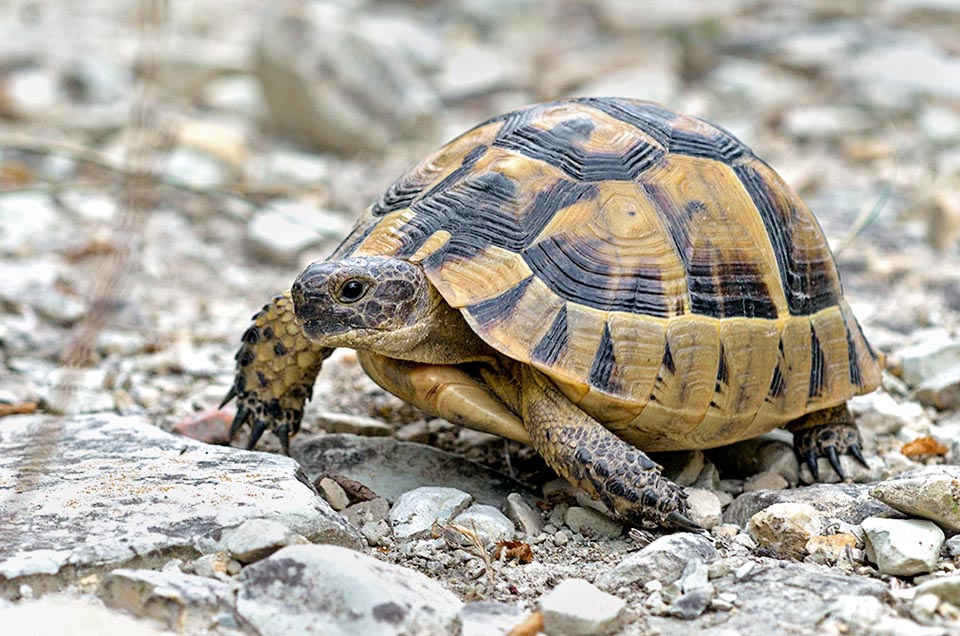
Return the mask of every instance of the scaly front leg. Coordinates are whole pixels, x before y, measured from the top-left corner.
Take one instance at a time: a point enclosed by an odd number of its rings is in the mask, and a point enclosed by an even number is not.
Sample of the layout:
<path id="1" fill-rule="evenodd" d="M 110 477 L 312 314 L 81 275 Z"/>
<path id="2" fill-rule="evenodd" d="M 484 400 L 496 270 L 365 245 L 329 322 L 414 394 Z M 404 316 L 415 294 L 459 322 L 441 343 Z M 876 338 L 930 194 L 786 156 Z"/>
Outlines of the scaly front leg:
<path id="1" fill-rule="evenodd" d="M 296 319 L 292 300 L 289 291 L 275 297 L 252 318 L 253 323 L 242 336 L 243 343 L 237 352 L 235 381 L 220 407 L 237 397 L 237 410 L 229 435 L 231 441 L 240 428 L 249 424 L 251 428 L 246 448 L 252 449 L 266 429 L 272 430 L 277 436 L 285 454 L 289 454 L 289 437 L 297 433 L 300 427 L 305 403 L 312 395 L 313 385 L 324 360 L 332 353 L 333 349 L 317 345 L 308 339 Z"/>

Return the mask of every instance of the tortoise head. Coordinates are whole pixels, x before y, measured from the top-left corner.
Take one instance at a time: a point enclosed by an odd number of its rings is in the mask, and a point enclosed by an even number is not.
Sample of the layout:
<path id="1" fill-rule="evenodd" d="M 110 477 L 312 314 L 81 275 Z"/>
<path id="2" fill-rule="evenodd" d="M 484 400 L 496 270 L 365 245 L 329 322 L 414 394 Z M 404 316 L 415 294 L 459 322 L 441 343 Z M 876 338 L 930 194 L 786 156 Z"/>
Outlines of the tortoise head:
<path id="1" fill-rule="evenodd" d="M 401 334 L 421 322 L 442 299 L 427 279 L 420 266 L 396 258 L 365 256 L 329 261 L 312 263 L 297 277 L 291 289 L 297 319 L 310 339 L 324 346 L 383 349 L 379 343 L 390 340 L 392 334 Z"/>

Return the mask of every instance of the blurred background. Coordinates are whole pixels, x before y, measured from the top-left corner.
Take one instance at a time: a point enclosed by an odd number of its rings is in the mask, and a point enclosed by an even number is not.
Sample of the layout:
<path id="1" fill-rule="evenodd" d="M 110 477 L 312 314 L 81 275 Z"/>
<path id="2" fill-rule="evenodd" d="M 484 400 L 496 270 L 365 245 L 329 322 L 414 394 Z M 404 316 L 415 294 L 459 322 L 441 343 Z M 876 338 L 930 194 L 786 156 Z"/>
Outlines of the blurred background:
<path id="1" fill-rule="evenodd" d="M 290 282 L 303 265 L 328 253 L 380 191 L 425 153 L 475 123 L 525 103 L 576 95 L 616 95 L 652 100 L 711 120 L 735 133 L 780 172 L 816 212 L 837 252 L 847 292 L 869 338 L 896 361 L 896 350 L 918 340 L 942 341 L 957 331 L 960 307 L 960 41 L 960 0 L 650 0 L 255 1 L 251 0 L 0 0 L 0 404 L 52 404 L 62 358 L 97 363 L 73 376 L 69 411 L 146 412 L 168 427 L 195 410 L 214 407 L 230 385 L 233 349 L 250 313 Z M 382 414 L 382 398 L 373 399 L 367 411 Z M 352 401 L 335 391 L 329 401 Z"/>

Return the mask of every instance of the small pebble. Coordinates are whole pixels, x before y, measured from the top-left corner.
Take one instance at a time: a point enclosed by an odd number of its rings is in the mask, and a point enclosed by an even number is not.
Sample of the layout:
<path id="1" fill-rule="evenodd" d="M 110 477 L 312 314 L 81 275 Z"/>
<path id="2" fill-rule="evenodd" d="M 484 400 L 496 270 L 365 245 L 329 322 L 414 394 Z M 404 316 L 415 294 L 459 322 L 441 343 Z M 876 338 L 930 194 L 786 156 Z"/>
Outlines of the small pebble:
<path id="1" fill-rule="evenodd" d="M 550 592 L 540 599 L 540 607 L 544 622 L 543 631 L 549 634 L 562 634 L 566 636 L 588 636 L 610 634 L 619 629 L 623 622 L 627 602 L 617 597 L 603 592 L 583 579 L 566 579 Z"/>
<path id="2" fill-rule="evenodd" d="M 348 507 L 350 503 L 348 496 L 341 485 L 334 480 L 328 477 L 321 478 L 317 485 L 321 495 L 330 505 L 334 510 L 341 511 Z"/>
<path id="3" fill-rule="evenodd" d="M 880 572 L 888 574 L 907 576 L 933 571 L 936 566 L 940 550 L 944 542 L 944 534 L 936 525 L 929 521 L 895 519 L 871 517 L 864 520 L 861 524 L 865 534 L 866 555 L 870 561 L 876 564 Z"/>

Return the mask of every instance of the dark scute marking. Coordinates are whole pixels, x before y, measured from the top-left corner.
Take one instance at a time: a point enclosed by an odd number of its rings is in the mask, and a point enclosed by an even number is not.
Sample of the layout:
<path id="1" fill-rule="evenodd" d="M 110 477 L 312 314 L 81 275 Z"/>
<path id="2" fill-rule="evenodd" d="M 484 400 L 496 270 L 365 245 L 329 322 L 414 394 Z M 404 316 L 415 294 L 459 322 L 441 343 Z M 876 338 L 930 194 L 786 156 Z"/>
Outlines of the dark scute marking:
<path id="1" fill-rule="evenodd" d="M 479 324 L 484 325 L 507 316 L 515 307 L 531 282 L 533 277 L 527 277 L 514 287 L 495 297 L 478 303 L 468 307 L 467 311 L 476 319 Z"/>
<path id="2" fill-rule="evenodd" d="M 279 341 L 274 344 L 274 354 L 281 357 L 287 354 L 287 349 L 282 342 Z"/>
<path id="3" fill-rule="evenodd" d="M 709 136 L 677 126 L 677 114 L 662 107 L 650 104 L 637 104 L 627 100 L 612 98 L 588 98 L 581 101 L 613 117 L 638 128 L 658 142 L 670 152 L 690 156 L 707 158 L 728 163 L 751 153 L 747 147 L 728 131 L 714 124 L 704 122 L 714 131 L 714 135 Z"/>
<path id="4" fill-rule="evenodd" d="M 591 385 L 604 391 L 611 392 L 614 388 L 611 384 L 612 374 L 616 363 L 614 355 L 613 344 L 608 324 L 605 324 L 603 334 L 592 364 L 589 376 L 589 381 Z"/>
<path id="5" fill-rule="evenodd" d="M 663 293 L 660 270 L 655 265 L 647 269 L 631 272 L 619 271 L 608 255 L 611 246 L 601 241 L 572 241 L 560 234 L 542 240 L 524 251 L 523 258 L 532 271 L 553 291 L 563 299 L 598 309 L 609 311 L 622 311 L 658 317 L 670 317 L 670 303 Z"/>
<path id="6" fill-rule="evenodd" d="M 776 199 L 769 190 L 770 186 L 754 168 L 747 164 L 737 164 L 733 168 L 758 210 L 772 244 L 790 313 L 794 315 L 809 315 L 837 304 L 839 300 L 838 290 L 832 275 L 832 259 L 805 261 L 799 259 L 790 234 L 790 227 L 793 220 L 799 213 L 796 209 L 779 209 L 775 204 Z"/>
<path id="7" fill-rule="evenodd" d="M 560 122 L 553 128 L 546 131 L 527 123 L 505 127 L 492 144 L 553 165 L 578 181 L 594 182 L 610 180 L 634 180 L 645 171 L 660 161 L 664 153 L 660 148 L 640 140 L 622 154 L 611 152 L 585 151 L 578 145 L 587 139 L 596 124 L 588 118 L 579 118 Z"/>
<path id="8" fill-rule="evenodd" d="M 585 464 L 589 463 L 592 459 L 592 454 L 589 449 L 581 446 L 576 449 L 575 454 L 575 459 L 579 462 Z"/>
<path id="9" fill-rule="evenodd" d="M 272 340 L 275 336 L 275 334 L 272 327 L 268 326 L 263 330 L 262 335 L 264 340 Z"/>
<path id="10" fill-rule="evenodd" d="M 243 367 L 249 366 L 254 361 L 255 357 L 253 351 L 246 348 L 244 348 L 239 351 L 238 361 L 240 366 Z"/>
<path id="11" fill-rule="evenodd" d="M 779 362 L 774 370 L 770 385 L 768 392 L 768 396 L 774 398 L 780 398 L 784 395 L 786 387 L 785 381 L 781 369 Z"/>
<path id="12" fill-rule="evenodd" d="M 269 381 L 265 375 L 262 371 L 257 371 L 256 374 L 258 382 L 260 388 L 265 388 L 269 385 Z"/>
<path id="13" fill-rule="evenodd" d="M 371 213 L 375 216 L 382 216 L 394 211 L 409 207 L 421 194 L 431 176 L 412 171 L 404 175 L 388 187 L 371 209 Z M 472 149 L 464 158 L 459 167 L 433 188 L 441 187 L 444 182 L 458 180 L 472 168 L 480 157 L 486 152 L 488 146 L 481 144 Z"/>
<path id="14" fill-rule="evenodd" d="M 729 377 L 725 359 L 725 348 L 721 343 L 717 374 L 716 378 L 718 387 L 721 384 L 727 384 L 729 381 Z"/>
<path id="15" fill-rule="evenodd" d="M 852 385 L 859 387 L 863 385 L 863 380 L 856 349 L 848 324 L 846 327 L 846 336 L 848 351 L 849 378 Z"/>
<path id="16" fill-rule="evenodd" d="M 546 335 L 535 346 L 531 353 L 533 359 L 548 365 L 555 364 L 566 347 L 568 340 L 567 312 L 565 304 L 557 314 Z"/>
<path id="17" fill-rule="evenodd" d="M 445 246 L 431 255 L 435 262 L 451 249 L 461 255 L 472 256 L 490 243 L 488 237 L 497 225 L 510 217 L 509 211 L 514 209 L 517 184 L 509 178 L 499 173 L 493 172 L 448 183 L 444 189 L 435 188 L 412 206 L 415 216 L 398 230 L 403 246 L 396 256 L 403 258 L 415 253 L 430 236 L 440 229 L 448 231 L 453 237 Z"/>
<path id="18" fill-rule="evenodd" d="M 653 183 L 644 183 L 644 191 L 654 203 L 664 221 L 670 237 L 684 265 L 690 299 L 690 308 L 693 313 L 717 318 L 732 317 L 744 317 L 774 319 L 779 315 L 763 275 L 753 262 L 734 262 L 722 248 L 709 241 L 702 241 L 695 245 L 691 244 L 691 227 L 706 208 L 703 202 L 694 200 L 686 203 L 681 210 L 664 189 Z"/>
<path id="19" fill-rule="evenodd" d="M 490 187 L 476 192 L 462 202 L 462 211 L 459 216 L 460 231 L 454 233 L 437 258 L 448 254 L 469 257 L 488 245 L 519 253 L 532 243 L 554 217 L 557 211 L 581 201 L 597 198 L 598 190 L 595 185 L 562 180 L 539 192 L 530 206 L 519 215 L 514 213 L 515 203 L 513 197 L 517 183 L 502 175 L 495 173 L 489 175 Z"/>
<path id="20" fill-rule="evenodd" d="M 822 392 L 826 385 L 826 378 L 825 369 L 826 363 L 824 354 L 819 340 L 812 324 L 811 327 L 811 368 L 809 382 L 808 398 L 819 396 Z"/>
<path id="21" fill-rule="evenodd" d="M 662 364 L 662 367 L 667 369 L 668 373 L 675 374 L 675 364 L 672 355 L 670 347 L 669 342 L 666 342 Z"/>

